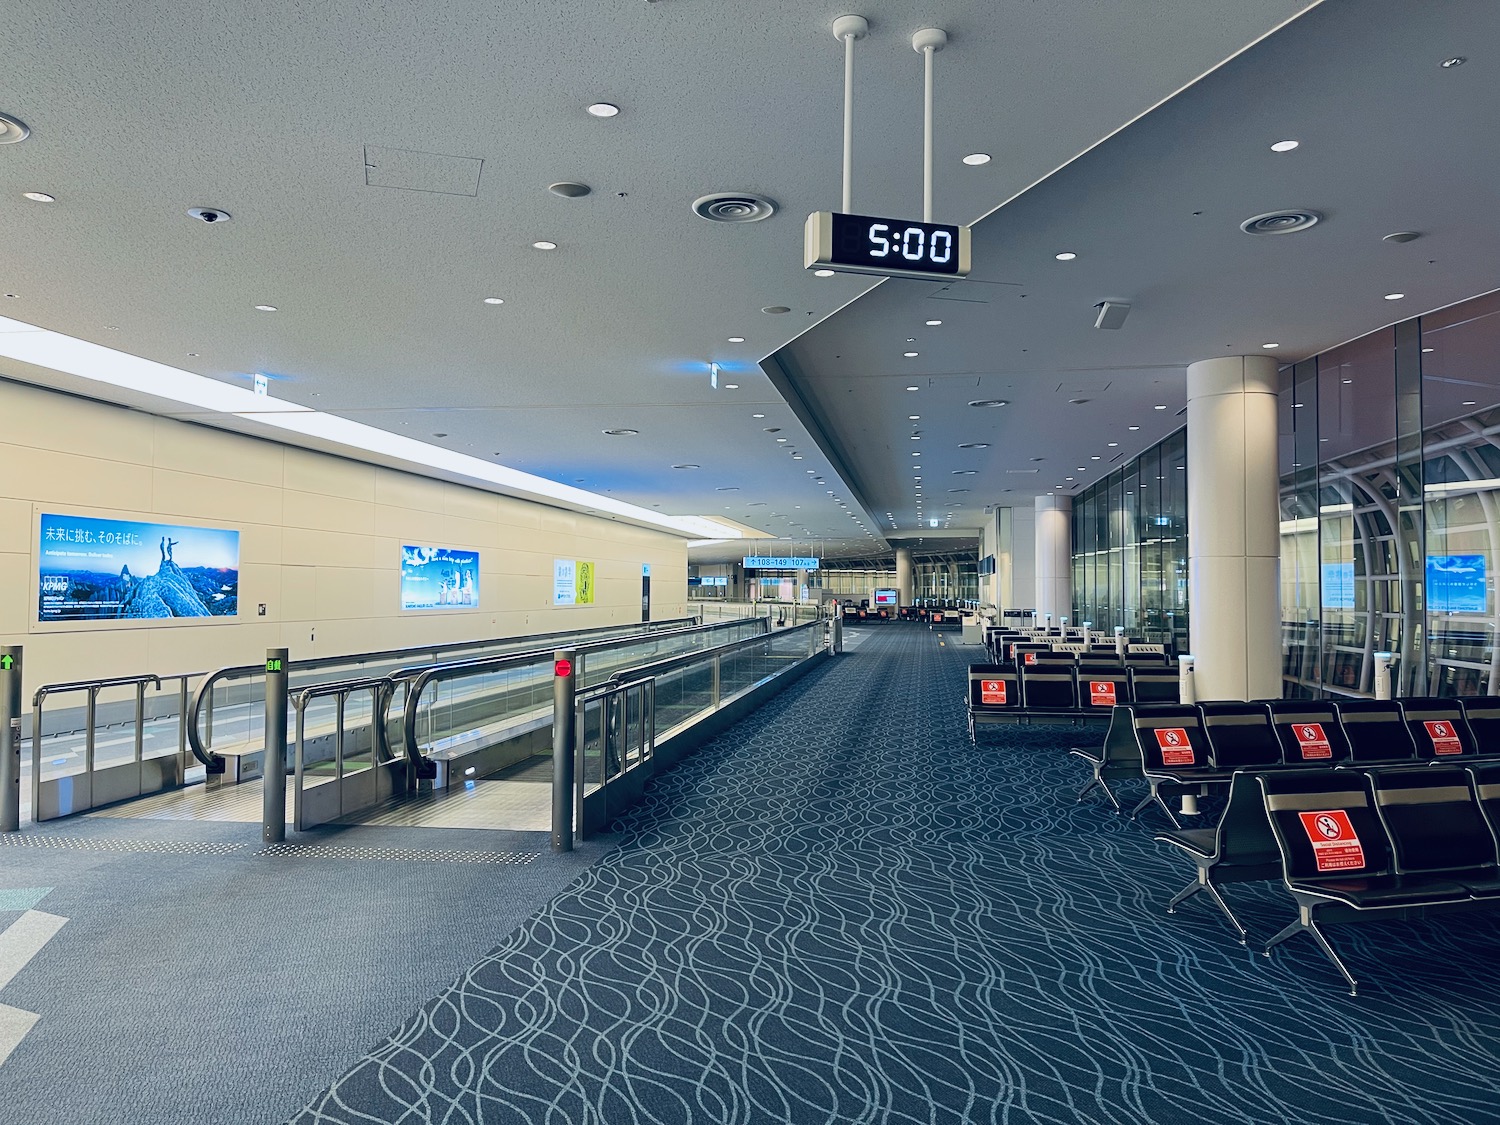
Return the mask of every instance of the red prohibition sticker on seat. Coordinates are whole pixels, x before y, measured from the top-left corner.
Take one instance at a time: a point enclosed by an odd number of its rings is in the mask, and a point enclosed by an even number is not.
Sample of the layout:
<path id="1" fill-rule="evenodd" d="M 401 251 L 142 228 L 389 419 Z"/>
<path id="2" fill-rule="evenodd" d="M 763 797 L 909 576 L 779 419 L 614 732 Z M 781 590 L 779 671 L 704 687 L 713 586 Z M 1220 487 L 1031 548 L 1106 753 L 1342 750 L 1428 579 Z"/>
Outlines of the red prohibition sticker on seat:
<path id="1" fill-rule="evenodd" d="M 1432 742 L 1435 755 L 1453 755 L 1462 753 L 1462 744 L 1452 724 L 1446 721 L 1424 721 L 1423 725 Z"/>
<path id="2" fill-rule="evenodd" d="M 1366 865 L 1363 849 L 1346 812 L 1340 808 L 1336 810 L 1299 812 L 1299 817 L 1313 849 L 1318 872 L 1325 872 L 1360 869 Z"/>
<path id="3" fill-rule="evenodd" d="M 1033 652 L 1027 652 L 1023 654 L 1023 662 L 1028 665 L 1032 665 L 1037 663 L 1037 654 Z"/>
<path id="4" fill-rule="evenodd" d="M 1091 706 L 1112 707 L 1116 705 L 1116 684 L 1111 681 L 1089 681 Z"/>
<path id="5" fill-rule="evenodd" d="M 1195 764 L 1195 754 L 1185 728 L 1161 728 L 1155 730 L 1154 734 L 1159 746 L 1163 764 L 1170 766 Z"/>
<path id="6" fill-rule="evenodd" d="M 1293 725 L 1292 729 L 1298 743 L 1302 758 L 1306 760 L 1331 758 L 1331 745 L 1320 723 L 1300 723 Z"/>
<path id="7" fill-rule="evenodd" d="M 986 704 L 993 704 L 1004 705 L 1007 701 L 1007 690 L 1005 680 L 981 680 L 981 703 Z"/>

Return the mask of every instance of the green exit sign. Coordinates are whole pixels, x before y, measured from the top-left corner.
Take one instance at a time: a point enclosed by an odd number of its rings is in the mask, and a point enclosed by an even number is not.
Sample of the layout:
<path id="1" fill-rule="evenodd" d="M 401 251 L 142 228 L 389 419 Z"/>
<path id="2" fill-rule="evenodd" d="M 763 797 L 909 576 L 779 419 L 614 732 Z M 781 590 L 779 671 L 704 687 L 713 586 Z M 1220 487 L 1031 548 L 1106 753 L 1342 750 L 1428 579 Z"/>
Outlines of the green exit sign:
<path id="1" fill-rule="evenodd" d="M 13 669 L 15 664 L 15 657 L 10 654 L 0 655 L 0 670 L 9 671 Z"/>
<path id="2" fill-rule="evenodd" d="M 266 660 L 265 669 L 267 673 L 279 673 L 284 670 L 283 661 L 279 658 L 270 658 Z"/>

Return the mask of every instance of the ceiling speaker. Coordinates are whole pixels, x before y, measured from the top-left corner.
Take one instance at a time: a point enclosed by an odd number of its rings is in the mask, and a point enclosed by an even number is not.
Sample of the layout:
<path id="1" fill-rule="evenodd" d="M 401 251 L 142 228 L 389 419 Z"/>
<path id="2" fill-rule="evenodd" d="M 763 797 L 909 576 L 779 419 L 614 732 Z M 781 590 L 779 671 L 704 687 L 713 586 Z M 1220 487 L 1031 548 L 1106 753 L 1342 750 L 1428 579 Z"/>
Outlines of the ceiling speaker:
<path id="1" fill-rule="evenodd" d="M 1128 303 L 1112 301 L 1105 301 L 1093 306 L 1099 311 L 1094 326 L 1098 329 L 1118 329 L 1122 327 L 1128 317 L 1131 307 Z"/>

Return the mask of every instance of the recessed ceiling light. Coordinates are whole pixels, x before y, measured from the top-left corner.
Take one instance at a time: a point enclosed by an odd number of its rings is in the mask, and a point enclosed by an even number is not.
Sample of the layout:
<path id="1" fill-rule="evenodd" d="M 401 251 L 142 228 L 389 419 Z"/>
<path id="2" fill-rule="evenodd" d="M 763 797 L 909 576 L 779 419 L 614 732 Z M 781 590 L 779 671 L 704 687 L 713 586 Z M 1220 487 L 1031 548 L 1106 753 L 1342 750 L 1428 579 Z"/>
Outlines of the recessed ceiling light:
<path id="1" fill-rule="evenodd" d="M 797 453 L 792 453 L 792 459 L 797 460 L 803 459 L 802 455 Z"/>
<path id="2" fill-rule="evenodd" d="M 1102 458 L 1098 455 L 1094 455 L 1089 459 L 1096 460 L 1101 460 Z"/>
<path id="3" fill-rule="evenodd" d="M 1426 354 L 1435 351 L 1435 349 L 1431 347 L 1425 347 L 1421 349 L 1421 353 Z"/>
<path id="4" fill-rule="evenodd" d="M 1106 443 L 1109 448 L 1113 448 L 1118 447 L 1119 443 L 1115 442 Z"/>
<path id="5" fill-rule="evenodd" d="M 1452 57 L 1440 63 L 1441 68 L 1450 69 L 1462 65 L 1467 61 L 1466 57 Z"/>
<path id="6" fill-rule="evenodd" d="M 1154 406 L 1154 409 L 1160 411 L 1168 408 L 1164 405 L 1159 404 Z"/>
<path id="7" fill-rule="evenodd" d="M 782 438 L 777 438 L 774 440 L 778 443 L 784 443 L 788 441 L 788 439 Z"/>
<path id="8" fill-rule="evenodd" d="M 957 470 L 953 471 L 952 475 L 976 475 L 978 470 L 966 469 L 964 470 Z"/>
<path id="9" fill-rule="evenodd" d="M 1284 152 L 1291 151 L 1299 147 L 1300 142 L 1288 139 L 1273 143 L 1270 147 L 1272 152 Z"/>
<path id="10" fill-rule="evenodd" d="M 619 106 L 608 102 L 596 102 L 586 107 L 587 113 L 598 118 L 612 118 L 619 115 L 621 111 Z"/>
<path id="11" fill-rule="evenodd" d="M 1473 406 L 1477 405 L 1477 400 L 1464 400 L 1460 405 L 1467 406 Z"/>
<path id="12" fill-rule="evenodd" d="M 731 390 L 739 389 L 739 385 L 726 383 L 724 389 Z"/>
<path id="13" fill-rule="evenodd" d="M 904 389 L 909 392 L 915 392 L 919 390 L 918 386 L 908 386 Z"/>
<path id="14" fill-rule="evenodd" d="M 639 434 L 638 429 L 626 428 L 615 428 L 602 431 L 605 435 L 612 436 L 630 436 Z"/>
<path id="15" fill-rule="evenodd" d="M 728 342 L 735 343 L 741 343 L 745 342 L 745 338 L 743 337 L 736 336 L 728 338 Z"/>
<path id="16" fill-rule="evenodd" d="M 1267 342 L 1262 344 L 1262 349 L 1275 349 L 1280 347 L 1279 342 Z"/>
<path id="17" fill-rule="evenodd" d="M 768 306 L 762 308 L 762 312 L 766 314 L 778 315 L 787 313 L 791 311 L 788 306 Z"/>
<path id="18" fill-rule="evenodd" d="M 1384 295 L 1384 300 L 1392 301 L 1402 299 L 1406 296 L 1404 293 L 1397 292 L 1395 293 L 1391 293 Z"/>
<path id="19" fill-rule="evenodd" d="M 917 415 L 908 415 L 909 420 L 920 420 L 921 416 Z"/>
<path id="20" fill-rule="evenodd" d="M 958 449 L 981 449 L 989 447 L 989 443 L 981 442 L 967 442 L 958 444 Z"/>
<path id="21" fill-rule="evenodd" d="M 753 419 L 763 419 L 767 416 L 762 413 L 756 413 L 751 415 Z"/>
<path id="22" fill-rule="evenodd" d="M 929 319 L 924 323 L 928 326 L 938 326 L 942 325 L 943 321 L 939 319 Z"/>
<path id="23" fill-rule="evenodd" d="M 962 162 L 966 165 L 971 166 L 981 166 L 990 162 L 992 158 L 989 154 L 981 152 L 977 152 L 966 155 L 962 158 Z"/>
<path id="24" fill-rule="evenodd" d="M 903 353 L 904 357 L 909 358 L 913 358 L 917 357 L 920 353 L 913 351 L 908 351 Z"/>
<path id="25" fill-rule="evenodd" d="M 1071 252 L 1063 252 L 1055 255 L 1056 260 L 1061 261 L 1068 261 L 1075 260 L 1078 254 Z"/>
<path id="26" fill-rule="evenodd" d="M 1141 427 L 1132 425 L 1127 428 L 1131 431 L 1138 431 Z"/>
<path id="27" fill-rule="evenodd" d="M 820 278 L 834 277 L 835 271 L 827 269 L 814 270 L 814 276 Z"/>
<path id="28" fill-rule="evenodd" d="M 700 465 L 691 463 L 685 463 L 683 464 L 677 464 L 670 466 L 676 470 L 684 470 L 697 469 L 701 467 Z"/>
<path id="29" fill-rule="evenodd" d="M 24 198 L 31 201 L 42 203 L 52 203 L 56 201 L 56 197 L 44 192 L 32 191 L 22 192 Z"/>
<path id="30" fill-rule="evenodd" d="M 490 305 L 500 305 L 504 303 L 504 299 L 496 297 L 488 297 L 483 299 L 483 303 Z"/>
<path id="31" fill-rule="evenodd" d="M 254 306 L 256 311 L 269 312 L 279 311 L 276 306 L 265 304 L 259 304 Z"/>
<path id="32" fill-rule="evenodd" d="M 549 251 L 557 248 L 558 244 L 548 240 L 539 240 L 532 243 L 532 247 L 539 250 Z"/>

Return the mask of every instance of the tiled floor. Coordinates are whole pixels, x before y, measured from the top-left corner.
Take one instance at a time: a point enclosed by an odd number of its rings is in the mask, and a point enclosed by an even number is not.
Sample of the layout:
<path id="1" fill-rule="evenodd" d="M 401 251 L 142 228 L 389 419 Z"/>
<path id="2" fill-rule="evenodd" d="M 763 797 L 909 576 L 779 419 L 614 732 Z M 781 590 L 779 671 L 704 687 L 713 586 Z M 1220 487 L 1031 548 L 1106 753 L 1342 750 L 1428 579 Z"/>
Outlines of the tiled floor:
<path id="1" fill-rule="evenodd" d="M 258 781 L 211 790 L 199 785 L 158 794 L 87 813 L 89 817 L 129 819 L 211 821 L 241 823 L 259 823 L 262 818 L 262 786 Z M 293 806 L 292 779 L 287 780 L 287 808 L 289 815 Z"/>

